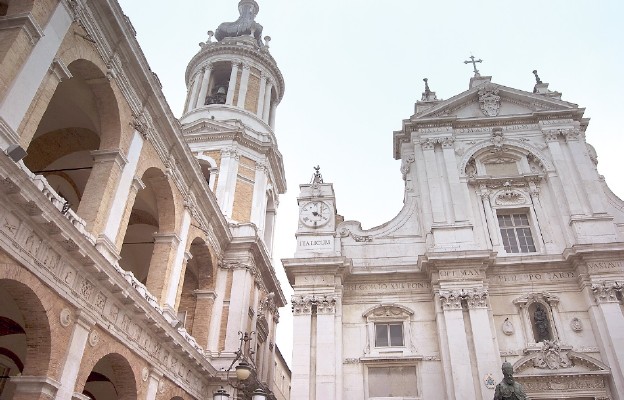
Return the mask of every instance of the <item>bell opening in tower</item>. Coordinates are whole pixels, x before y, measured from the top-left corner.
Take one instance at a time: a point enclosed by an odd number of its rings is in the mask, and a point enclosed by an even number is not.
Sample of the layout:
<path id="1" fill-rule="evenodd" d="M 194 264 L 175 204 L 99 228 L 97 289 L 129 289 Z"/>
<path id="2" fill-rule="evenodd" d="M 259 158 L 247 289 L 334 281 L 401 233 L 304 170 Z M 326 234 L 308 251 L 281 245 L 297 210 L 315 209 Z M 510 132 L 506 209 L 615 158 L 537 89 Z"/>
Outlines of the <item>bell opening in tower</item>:
<path id="1" fill-rule="evenodd" d="M 206 98 L 205 97 L 204 105 L 219 104 L 226 104 L 226 102 L 232 66 L 231 62 L 218 62 L 213 65 L 213 70 L 211 75 Z"/>

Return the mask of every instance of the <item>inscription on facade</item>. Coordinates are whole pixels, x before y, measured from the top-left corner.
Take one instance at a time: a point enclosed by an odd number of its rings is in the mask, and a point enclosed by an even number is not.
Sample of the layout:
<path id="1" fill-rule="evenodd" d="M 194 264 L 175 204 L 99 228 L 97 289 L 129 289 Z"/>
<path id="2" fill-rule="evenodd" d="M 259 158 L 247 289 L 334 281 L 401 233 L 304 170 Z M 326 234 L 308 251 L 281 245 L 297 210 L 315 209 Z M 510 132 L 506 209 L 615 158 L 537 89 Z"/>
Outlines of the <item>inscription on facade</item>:
<path id="1" fill-rule="evenodd" d="M 303 237 L 300 237 L 297 242 L 298 251 L 332 250 L 334 249 L 334 238 L 331 236 L 307 236 Z"/>
<path id="2" fill-rule="evenodd" d="M 544 272 L 542 273 L 530 273 L 520 274 L 498 275 L 494 275 L 490 277 L 490 280 L 495 283 L 503 284 L 508 283 L 534 281 L 554 281 L 577 278 L 576 272 Z"/>
<path id="3" fill-rule="evenodd" d="M 476 268 L 467 268 L 463 269 L 439 270 L 439 275 L 440 279 L 461 279 L 482 278 L 483 276 L 482 272 Z"/>
<path id="4" fill-rule="evenodd" d="M 588 271 L 590 272 L 617 271 L 624 271 L 624 262 L 620 261 L 606 261 L 604 262 L 593 262 L 587 263 Z"/>
<path id="5" fill-rule="evenodd" d="M 406 290 L 430 289 L 432 285 L 428 282 L 389 282 L 387 283 L 358 283 L 348 284 L 344 285 L 344 290 L 346 291 L 369 292 L 367 293 L 378 292 L 385 292 L 401 290 Z"/>

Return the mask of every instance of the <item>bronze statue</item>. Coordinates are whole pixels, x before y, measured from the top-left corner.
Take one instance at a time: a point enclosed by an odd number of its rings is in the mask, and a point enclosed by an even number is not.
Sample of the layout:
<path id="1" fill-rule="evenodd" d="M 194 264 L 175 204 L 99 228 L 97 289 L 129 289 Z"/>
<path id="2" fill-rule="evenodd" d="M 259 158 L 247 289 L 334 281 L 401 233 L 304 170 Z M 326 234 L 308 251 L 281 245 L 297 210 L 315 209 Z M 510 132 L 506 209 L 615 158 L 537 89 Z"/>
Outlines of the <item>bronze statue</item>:
<path id="1" fill-rule="evenodd" d="M 240 0 L 238 7 L 240 15 L 236 21 L 232 22 L 225 22 L 219 25 L 215 32 L 215 38 L 220 41 L 227 37 L 237 37 L 245 35 L 251 35 L 256 39 L 258 46 L 262 47 L 262 42 L 261 37 L 263 29 L 262 25 L 256 22 L 255 18 L 259 10 L 259 6 L 255 0 Z"/>
<path id="2" fill-rule="evenodd" d="M 528 400 L 526 394 L 525 394 L 521 384 L 515 381 L 513 377 L 513 369 L 512 365 L 508 362 L 504 362 L 502 365 L 502 370 L 504 377 L 500 383 L 496 387 L 495 391 L 494 400 Z"/>

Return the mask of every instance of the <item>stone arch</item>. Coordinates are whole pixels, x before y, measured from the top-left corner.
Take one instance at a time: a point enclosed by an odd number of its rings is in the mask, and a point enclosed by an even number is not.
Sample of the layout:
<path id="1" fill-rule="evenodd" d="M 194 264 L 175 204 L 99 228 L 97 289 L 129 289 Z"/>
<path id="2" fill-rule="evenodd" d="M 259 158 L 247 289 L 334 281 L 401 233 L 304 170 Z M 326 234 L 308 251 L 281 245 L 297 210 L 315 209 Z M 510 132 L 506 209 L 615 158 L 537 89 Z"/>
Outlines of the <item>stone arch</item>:
<path id="1" fill-rule="evenodd" d="M 180 283 L 176 302 L 179 318 L 184 317 L 185 329 L 193 335 L 202 347 L 206 347 L 207 343 L 209 328 L 215 296 L 214 290 L 215 286 L 216 265 L 212 250 L 201 236 L 197 236 L 189 242 L 187 251 L 189 258 L 183 272 L 183 279 Z"/>
<path id="2" fill-rule="evenodd" d="M 396 303 L 387 304 L 379 304 L 369 308 L 361 315 L 366 318 L 375 314 L 382 310 L 384 315 L 389 313 L 385 312 L 392 309 L 396 310 L 391 314 L 399 315 L 404 314 L 410 316 L 414 315 L 414 311 L 407 307 Z"/>
<path id="3" fill-rule="evenodd" d="M 143 173 L 139 181 L 141 187 L 133 198 L 129 199 L 124 228 L 120 235 L 123 239 L 120 253 L 121 257 L 120 266 L 126 270 L 132 272 L 137 280 L 146 285 L 148 290 L 159 299 L 164 299 L 170 266 L 173 262 L 180 237 L 176 234 L 177 212 L 174 190 L 169 179 L 161 169 L 154 167 L 149 167 Z"/>
<path id="4" fill-rule="evenodd" d="M 67 66 L 73 77 L 58 84 L 41 117 L 31 137 L 26 128 L 21 139 L 27 146 L 28 154 L 23 163 L 35 174 L 41 174 L 60 195 L 66 199 L 71 209 L 84 219 L 89 230 L 93 230 L 95 223 L 107 212 L 106 189 L 112 190 L 114 175 L 115 162 L 96 162 L 93 158 L 112 147 L 119 146 L 121 125 L 116 97 L 105 75 L 99 67 L 90 61 L 79 58 Z"/>
<path id="5" fill-rule="evenodd" d="M 134 372 L 130 363 L 124 356 L 118 353 L 109 353 L 98 359 L 91 369 L 84 383 L 82 390 L 82 394 L 86 395 L 96 400 L 102 399 L 111 400 L 136 400 L 138 397 L 138 392 L 137 383 Z"/>
<path id="6" fill-rule="evenodd" d="M 26 284 L 16 280 L 0 277 L 0 315 L 4 318 L 10 320 L 16 329 L 12 331 L 4 331 L 0 338 L 0 348 L 5 349 L 1 352 L 7 357 L 12 359 L 19 371 L 10 371 L 10 376 L 19 373 L 28 376 L 46 376 L 50 369 L 52 354 L 52 339 L 51 328 L 48 313 L 36 292 Z"/>
<path id="7" fill-rule="evenodd" d="M 519 152 L 525 156 L 530 154 L 538 160 L 546 172 L 554 171 L 554 166 L 544 155 L 540 150 L 533 146 L 513 139 L 505 139 L 502 146 L 509 151 L 515 152 Z M 470 160 L 478 158 L 483 154 L 495 147 L 491 140 L 485 140 L 472 146 L 466 150 L 459 164 L 459 172 L 460 176 L 466 176 L 466 168 Z"/>
<path id="8" fill-rule="evenodd" d="M 209 188 L 214 190 L 214 184 L 216 180 L 216 174 L 218 170 L 218 164 L 213 158 L 206 155 L 201 154 L 197 156 L 200 167 L 202 174 L 204 177 Z"/>

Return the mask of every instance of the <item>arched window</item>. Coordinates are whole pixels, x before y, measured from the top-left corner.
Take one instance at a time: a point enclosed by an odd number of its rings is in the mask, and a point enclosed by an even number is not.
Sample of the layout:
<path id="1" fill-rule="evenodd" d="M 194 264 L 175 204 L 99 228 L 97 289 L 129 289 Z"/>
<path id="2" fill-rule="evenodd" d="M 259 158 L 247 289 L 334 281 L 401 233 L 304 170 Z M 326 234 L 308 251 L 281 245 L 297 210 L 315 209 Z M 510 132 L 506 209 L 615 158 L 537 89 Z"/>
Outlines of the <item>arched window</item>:
<path id="1" fill-rule="evenodd" d="M 378 356 L 382 353 L 386 353 L 390 351 L 403 356 L 412 354 L 414 351 L 411 336 L 411 317 L 414 313 L 405 307 L 394 304 L 381 304 L 370 309 L 362 315 L 366 319 L 367 339 L 366 356 Z"/>

